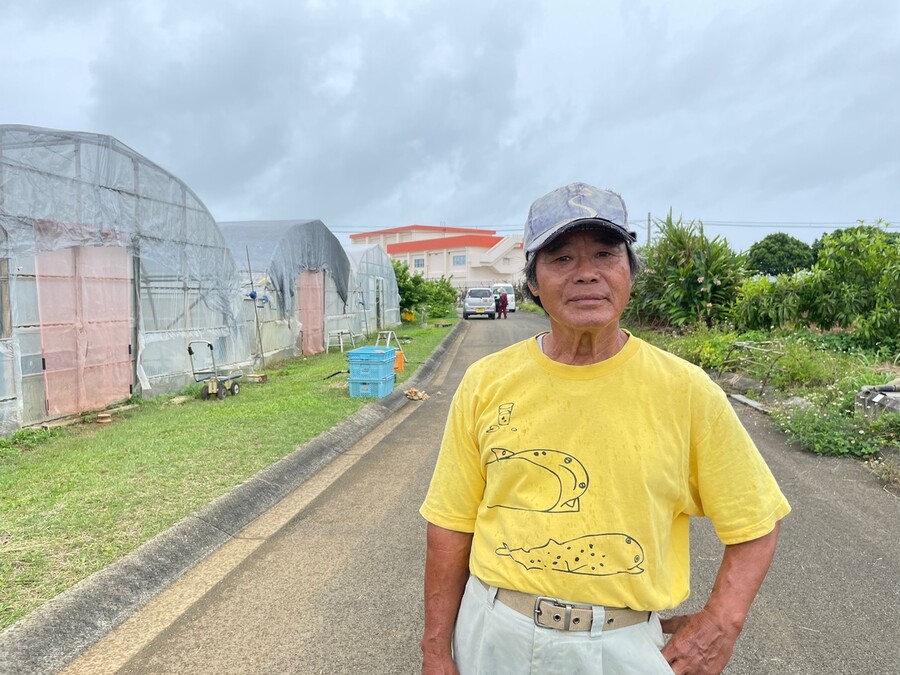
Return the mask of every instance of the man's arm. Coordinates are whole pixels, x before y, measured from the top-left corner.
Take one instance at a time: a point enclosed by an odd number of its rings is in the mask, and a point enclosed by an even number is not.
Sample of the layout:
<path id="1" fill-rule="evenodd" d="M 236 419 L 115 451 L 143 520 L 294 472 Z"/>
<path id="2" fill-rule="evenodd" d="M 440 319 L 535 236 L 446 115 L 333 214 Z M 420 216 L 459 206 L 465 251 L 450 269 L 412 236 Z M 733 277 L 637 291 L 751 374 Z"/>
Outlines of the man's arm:
<path id="1" fill-rule="evenodd" d="M 761 586 L 774 556 L 780 524 L 779 522 L 771 532 L 757 539 L 726 547 L 713 589 L 703 610 L 694 614 L 678 616 L 662 620 L 663 631 L 672 635 L 662 652 L 676 674 L 720 674 L 730 659 L 736 641 L 742 629 L 751 605 Z"/>
<path id="2" fill-rule="evenodd" d="M 423 655 L 422 674 L 458 674 L 452 659 L 452 636 L 459 608 L 469 574 L 469 557 L 473 535 L 445 529 L 430 523 L 427 527 L 427 537 L 424 588 L 424 605 L 425 609 L 424 632 L 421 644 Z"/>

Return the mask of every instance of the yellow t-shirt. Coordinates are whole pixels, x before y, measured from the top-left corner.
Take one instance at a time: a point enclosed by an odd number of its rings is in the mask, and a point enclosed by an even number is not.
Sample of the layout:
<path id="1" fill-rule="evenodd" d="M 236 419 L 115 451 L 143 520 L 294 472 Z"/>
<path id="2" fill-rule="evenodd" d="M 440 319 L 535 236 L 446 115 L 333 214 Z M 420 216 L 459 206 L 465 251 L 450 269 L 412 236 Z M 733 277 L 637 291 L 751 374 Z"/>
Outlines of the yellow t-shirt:
<path id="1" fill-rule="evenodd" d="M 725 545 L 748 541 L 767 534 L 791 510 L 775 480 L 720 388 L 699 368 L 631 336 L 622 350 L 610 359 L 588 366 L 565 366 L 543 355 L 533 337 L 480 360 L 470 367 L 453 398 L 438 461 L 421 514 L 431 523 L 451 530 L 474 533 L 470 571 L 488 584 L 571 601 L 657 611 L 674 607 L 689 596 L 689 516 L 708 516 Z"/>

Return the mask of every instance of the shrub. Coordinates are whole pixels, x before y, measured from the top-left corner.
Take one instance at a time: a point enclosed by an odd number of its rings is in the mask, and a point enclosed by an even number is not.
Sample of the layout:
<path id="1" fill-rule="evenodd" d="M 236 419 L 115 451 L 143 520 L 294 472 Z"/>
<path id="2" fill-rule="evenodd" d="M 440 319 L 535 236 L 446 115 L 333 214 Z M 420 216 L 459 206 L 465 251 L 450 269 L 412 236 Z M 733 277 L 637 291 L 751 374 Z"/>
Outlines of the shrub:
<path id="1" fill-rule="evenodd" d="M 862 344 L 868 347 L 883 347 L 896 350 L 900 345 L 900 243 L 896 237 L 886 231 L 887 223 L 879 222 L 884 227 L 863 225 L 825 236 L 809 281 L 806 296 L 807 309 L 810 322 L 822 329 L 836 327 L 853 328 Z"/>
<path id="2" fill-rule="evenodd" d="M 457 289 L 452 286 L 451 279 L 442 276 L 439 280 L 430 280 L 425 282 L 425 303 L 428 307 L 428 314 L 429 318 L 448 318 L 456 315 L 456 302 L 458 295 Z"/>
<path id="3" fill-rule="evenodd" d="M 458 291 L 452 286 L 450 278 L 441 277 L 437 280 L 426 280 L 421 273 L 411 274 L 406 263 L 394 260 L 392 263 L 397 281 L 400 298 L 401 315 L 409 316 L 409 314 L 417 315 L 420 310 L 426 310 L 428 318 L 444 318 L 454 316 Z"/>
<path id="4" fill-rule="evenodd" d="M 712 326 L 715 322 L 726 319 L 740 280 L 744 276 L 743 258 L 730 250 L 726 240 L 719 238 L 709 239 L 704 235 L 702 223 L 674 221 L 670 210 L 665 221 L 656 221 L 659 232 L 658 237 L 640 251 L 645 261 L 644 269 L 635 280 L 631 301 L 625 314 L 628 318 L 639 323 L 656 326 L 683 326 L 697 324 Z"/>
<path id="5" fill-rule="evenodd" d="M 741 330 L 765 330 L 789 325 L 802 321 L 802 299 L 801 290 L 804 278 L 809 274 L 801 272 L 794 275 L 780 275 L 774 282 L 763 276 L 756 276 L 744 279 L 740 282 L 730 314 L 735 325 Z"/>

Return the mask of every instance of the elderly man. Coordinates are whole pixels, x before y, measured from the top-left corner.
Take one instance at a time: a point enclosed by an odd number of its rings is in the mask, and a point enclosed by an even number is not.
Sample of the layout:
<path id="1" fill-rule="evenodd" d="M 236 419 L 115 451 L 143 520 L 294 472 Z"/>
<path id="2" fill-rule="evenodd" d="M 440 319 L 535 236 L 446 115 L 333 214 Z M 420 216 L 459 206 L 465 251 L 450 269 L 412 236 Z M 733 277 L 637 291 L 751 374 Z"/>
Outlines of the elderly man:
<path id="1" fill-rule="evenodd" d="M 431 486 L 420 513 L 428 520 L 422 673 L 501 674 L 508 673 L 719 673 L 725 666 L 774 555 L 779 522 L 791 510 L 769 470 L 720 389 L 700 369 L 646 343 L 621 328 L 620 321 L 639 265 L 623 199 L 613 192 L 575 182 L 533 202 L 524 229 L 527 291 L 549 316 L 550 330 L 489 356 L 470 366 L 454 396 Z M 658 612 L 675 607 L 689 596 L 689 517 L 708 516 L 726 548 L 717 579 L 704 608 L 695 614 L 660 620 Z"/>

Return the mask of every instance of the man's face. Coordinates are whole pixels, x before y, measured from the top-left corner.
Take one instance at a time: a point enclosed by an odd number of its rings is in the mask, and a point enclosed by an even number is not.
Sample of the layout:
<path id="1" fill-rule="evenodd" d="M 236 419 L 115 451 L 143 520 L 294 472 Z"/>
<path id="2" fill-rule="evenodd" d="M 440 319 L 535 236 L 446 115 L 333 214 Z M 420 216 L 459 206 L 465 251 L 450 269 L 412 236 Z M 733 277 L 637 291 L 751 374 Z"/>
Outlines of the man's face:
<path id="1" fill-rule="evenodd" d="M 611 238 L 601 230 L 577 230 L 562 234 L 538 251 L 535 268 L 537 284 L 530 287 L 532 293 L 540 298 L 542 306 L 554 322 L 576 329 L 604 328 L 613 325 L 618 328 L 618 321 L 628 302 L 632 285 L 630 265 L 625 243 Z"/>

